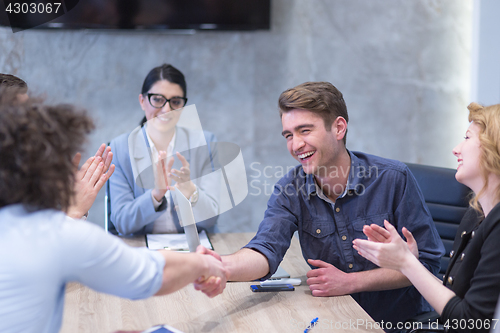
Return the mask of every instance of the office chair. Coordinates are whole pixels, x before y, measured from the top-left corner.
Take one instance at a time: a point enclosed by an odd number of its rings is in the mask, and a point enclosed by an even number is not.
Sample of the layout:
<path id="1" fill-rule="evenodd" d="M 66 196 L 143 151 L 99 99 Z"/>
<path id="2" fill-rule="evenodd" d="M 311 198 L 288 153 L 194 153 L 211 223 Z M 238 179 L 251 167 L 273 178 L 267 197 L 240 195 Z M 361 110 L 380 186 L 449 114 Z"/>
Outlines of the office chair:
<path id="1" fill-rule="evenodd" d="M 105 218 L 104 223 L 104 227 L 105 231 L 114 235 L 118 235 L 118 233 L 115 227 L 111 221 L 110 222 L 111 211 L 110 190 L 110 183 L 109 178 L 106 183 L 104 201 L 104 210 Z M 106 146 L 110 146 L 110 142 L 108 142 Z"/>
<path id="2" fill-rule="evenodd" d="M 416 179 L 419 186 L 423 193 L 426 204 L 429 209 L 439 235 L 445 248 L 445 253 L 441 260 L 441 266 L 439 274 L 445 274 L 447 268 L 450 260 L 449 256 L 458 227 L 468 207 L 468 198 L 471 191 L 468 187 L 456 181 L 455 176 L 456 170 L 453 169 L 406 163 Z"/>
<path id="3" fill-rule="evenodd" d="M 110 184 L 109 179 L 106 183 L 105 193 L 104 200 L 104 211 L 105 217 L 104 228 L 107 232 L 112 234 L 114 235 L 118 235 L 118 233 L 115 227 L 111 221 L 110 222 L 111 211 L 110 190 Z"/>
<path id="4" fill-rule="evenodd" d="M 455 178 L 456 170 L 447 168 L 436 167 L 416 164 L 406 163 L 410 170 L 413 174 L 424 196 L 425 202 L 430 212 L 436 228 L 445 248 L 445 253 L 441 260 L 441 265 L 438 277 L 442 277 L 445 273 L 450 260 L 450 254 L 458 227 L 469 205 L 468 200 L 471 190 L 466 186 L 458 182 Z M 433 322 L 440 316 L 434 311 L 422 314 L 407 321 L 426 323 Z M 440 325 L 437 329 L 429 328 L 425 328 L 409 330 L 410 333 L 423 332 L 441 332 L 445 329 Z"/>

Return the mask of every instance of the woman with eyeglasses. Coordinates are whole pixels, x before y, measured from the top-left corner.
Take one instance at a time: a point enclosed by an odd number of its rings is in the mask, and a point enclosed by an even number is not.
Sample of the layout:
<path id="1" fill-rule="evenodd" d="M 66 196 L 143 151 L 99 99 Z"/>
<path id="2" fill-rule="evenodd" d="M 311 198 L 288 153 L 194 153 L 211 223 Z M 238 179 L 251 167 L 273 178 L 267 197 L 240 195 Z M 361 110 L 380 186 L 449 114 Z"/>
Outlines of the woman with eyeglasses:
<path id="1" fill-rule="evenodd" d="M 183 230 L 176 212 L 171 191 L 177 190 L 190 200 L 197 226 L 208 231 L 212 231 L 217 219 L 219 210 L 218 199 L 219 178 L 213 172 L 213 158 L 210 143 L 217 141 L 212 133 L 199 131 L 176 125 L 187 101 L 185 76 L 172 65 L 165 64 L 151 70 L 145 78 L 139 98 L 139 103 L 145 115 L 141 125 L 130 133 L 119 136 L 111 142 L 116 167 L 114 175 L 110 178 L 109 191 L 111 206 L 110 220 L 119 234 L 181 233 Z"/>
<path id="2" fill-rule="evenodd" d="M 457 157 L 458 165 L 455 177 L 459 182 L 467 186 L 474 192 L 469 209 L 459 225 L 451 255 L 451 260 L 443 280 L 438 279 L 418 262 L 418 245 L 410 232 L 403 228 L 402 232 L 407 241 L 405 242 L 391 224 L 385 222 L 386 229 L 375 225 L 365 225 L 363 231 L 369 240 L 356 239 L 352 242 L 359 254 L 379 266 L 398 270 L 407 277 L 441 317 L 442 324 L 452 332 L 487 332 L 498 324 L 493 318 L 496 304 L 500 294 L 500 249 L 499 245 L 500 235 L 500 104 L 484 107 L 472 102 L 468 108 L 470 125 L 466 133 L 465 140 L 453 149 L 453 154 Z"/>

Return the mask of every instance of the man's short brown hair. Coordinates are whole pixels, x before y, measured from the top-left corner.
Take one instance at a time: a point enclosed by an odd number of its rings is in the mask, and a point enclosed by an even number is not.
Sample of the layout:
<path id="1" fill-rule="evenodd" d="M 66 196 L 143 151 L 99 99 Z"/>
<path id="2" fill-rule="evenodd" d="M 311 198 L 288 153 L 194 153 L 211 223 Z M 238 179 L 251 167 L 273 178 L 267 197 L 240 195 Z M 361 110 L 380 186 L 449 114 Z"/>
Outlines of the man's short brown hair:
<path id="1" fill-rule="evenodd" d="M 348 122 L 348 115 L 346 105 L 341 92 L 329 82 L 307 82 L 285 91 L 280 95 L 279 99 L 280 117 L 284 113 L 296 109 L 300 109 L 310 111 L 317 114 L 323 119 L 326 130 L 330 131 L 333 122 L 340 116 L 344 118 Z M 346 143 L 347 128 L 343 140 L 345 146 Z"/>

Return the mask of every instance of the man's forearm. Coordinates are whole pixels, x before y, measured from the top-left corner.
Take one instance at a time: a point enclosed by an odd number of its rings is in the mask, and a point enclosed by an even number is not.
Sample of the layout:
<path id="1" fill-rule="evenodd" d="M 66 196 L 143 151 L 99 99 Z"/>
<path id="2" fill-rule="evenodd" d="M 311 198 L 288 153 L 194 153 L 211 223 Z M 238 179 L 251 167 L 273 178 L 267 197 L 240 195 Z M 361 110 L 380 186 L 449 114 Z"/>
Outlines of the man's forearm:
<path id="1" fill-rule="evenodd" d="M 254 250 L 246 248 L 244 248 L 233 254 L 225 256 L 222 256 L 222 261 L 229 274 L 228 281 L 250 281 L 261 278 L 269 273 L 269 266 L 267 258 L 260 253 Z"/>

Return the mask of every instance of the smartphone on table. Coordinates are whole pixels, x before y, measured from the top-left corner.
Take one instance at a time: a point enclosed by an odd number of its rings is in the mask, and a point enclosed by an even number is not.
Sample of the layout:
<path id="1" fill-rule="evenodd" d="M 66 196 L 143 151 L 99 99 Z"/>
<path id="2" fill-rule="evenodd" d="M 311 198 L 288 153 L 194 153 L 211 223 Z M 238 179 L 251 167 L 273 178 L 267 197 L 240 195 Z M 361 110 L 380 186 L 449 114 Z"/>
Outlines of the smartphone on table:
<path id="1" fill-rule="evenodd" d="M 295 289 L 293 285 L 289 284 L 286 284 L 282 285 L 274 285 L 268 286 L 256 285 L 252 285 L 250 286 L 252 291 L 255 292 L 270 292 L 289 291 L 294 291 Z"/>

